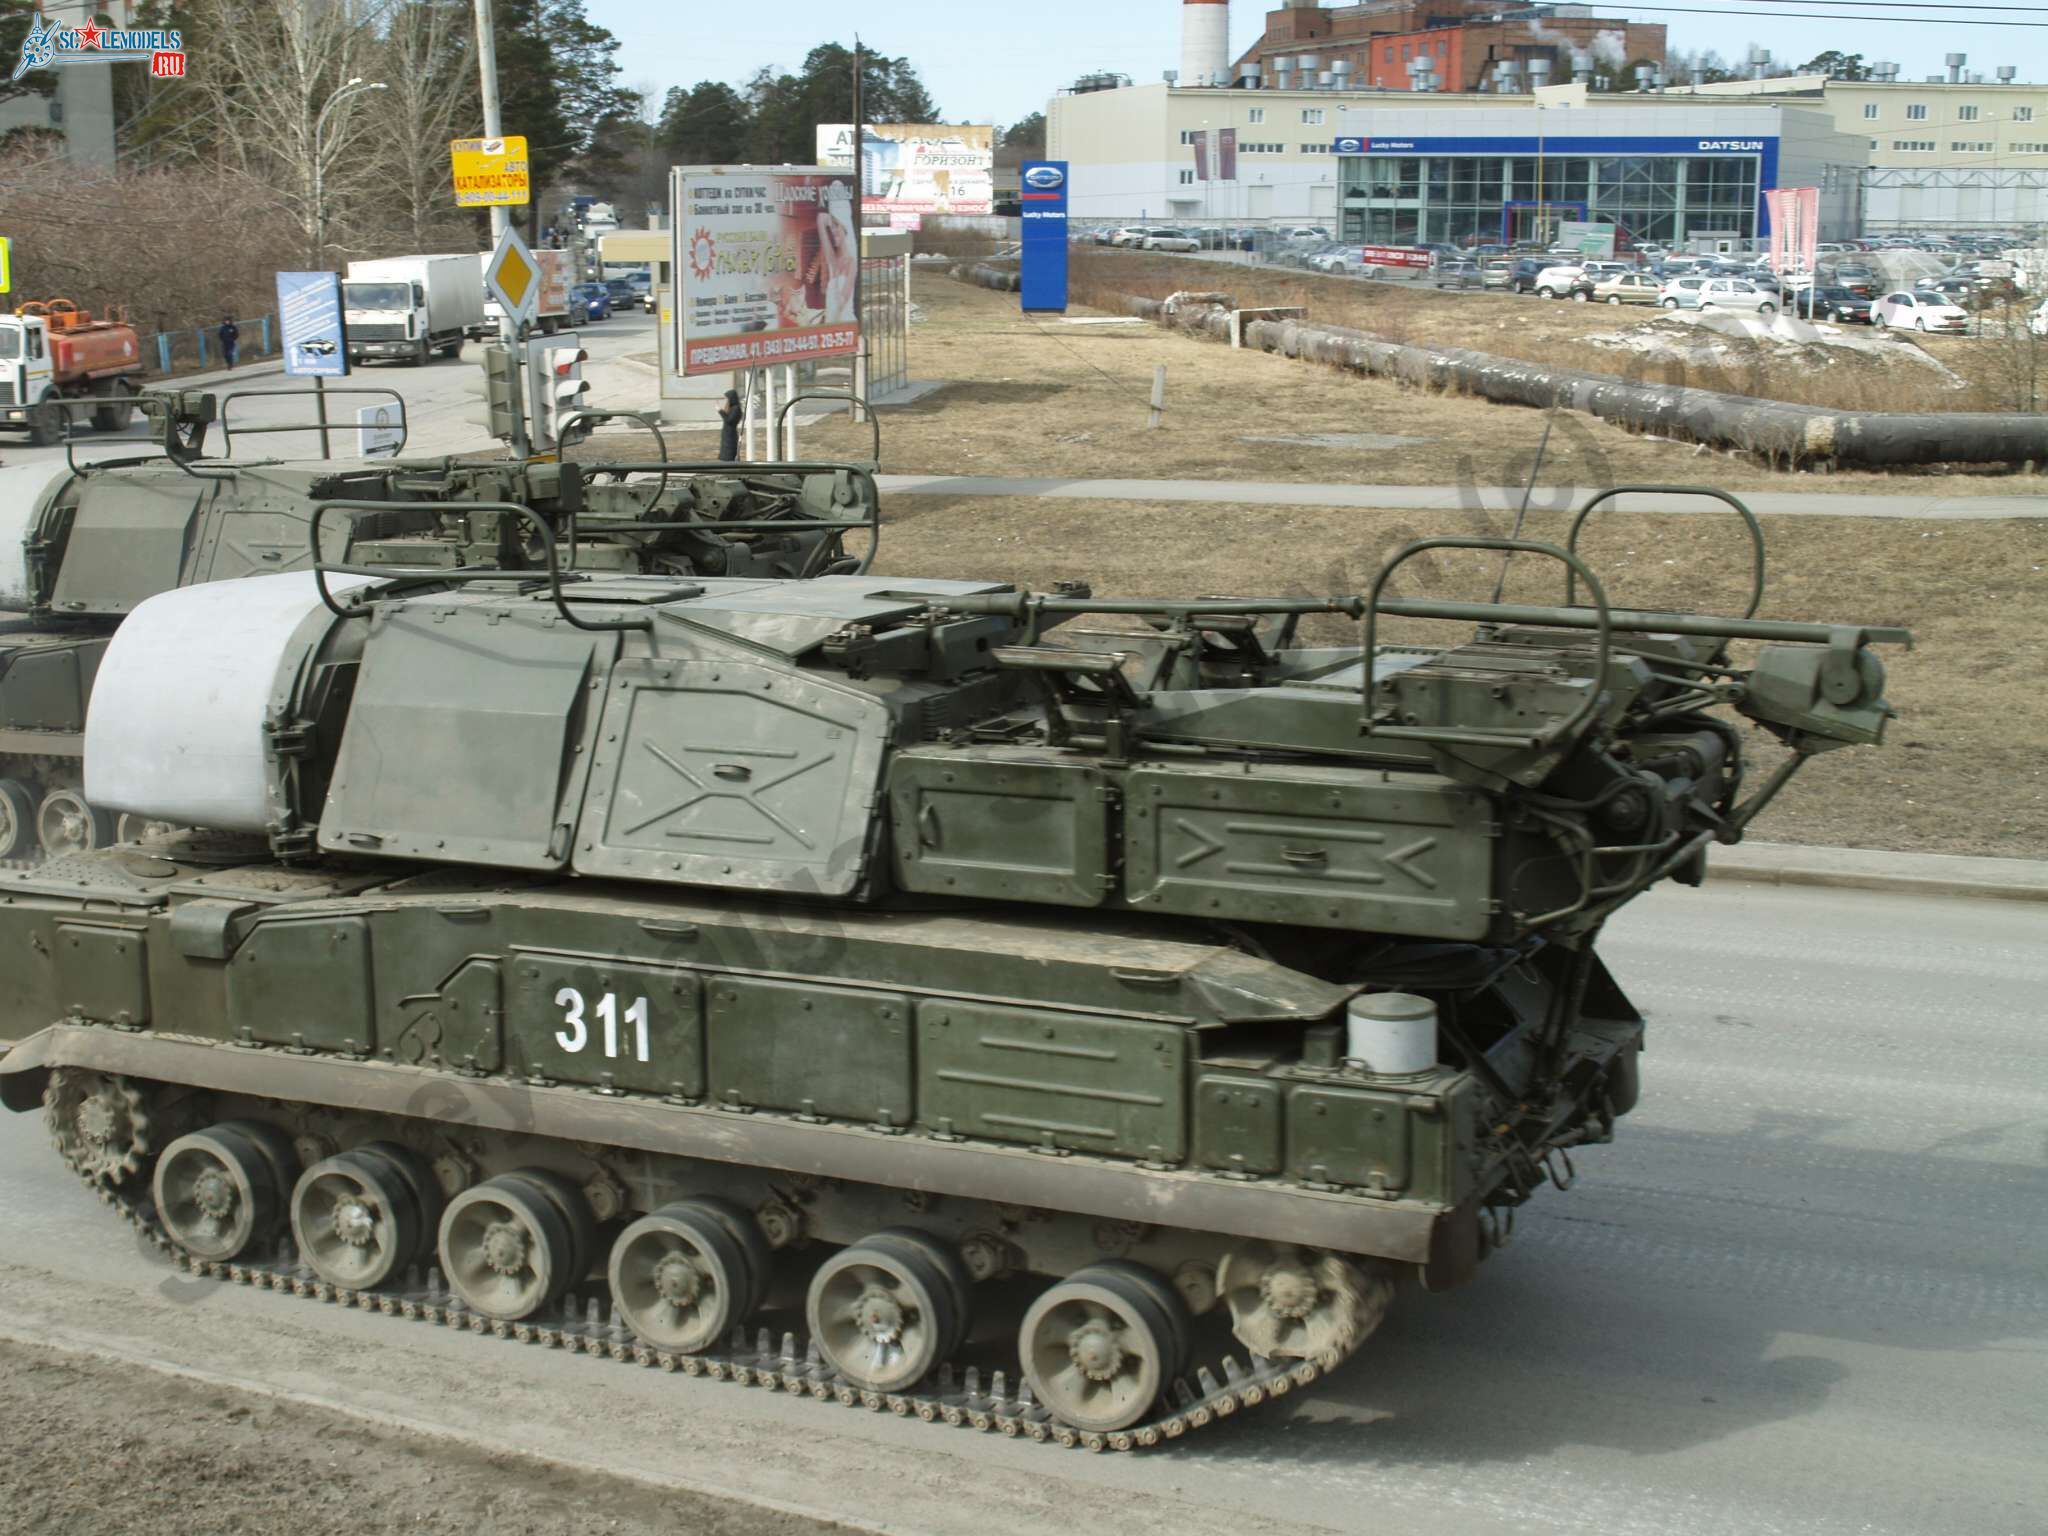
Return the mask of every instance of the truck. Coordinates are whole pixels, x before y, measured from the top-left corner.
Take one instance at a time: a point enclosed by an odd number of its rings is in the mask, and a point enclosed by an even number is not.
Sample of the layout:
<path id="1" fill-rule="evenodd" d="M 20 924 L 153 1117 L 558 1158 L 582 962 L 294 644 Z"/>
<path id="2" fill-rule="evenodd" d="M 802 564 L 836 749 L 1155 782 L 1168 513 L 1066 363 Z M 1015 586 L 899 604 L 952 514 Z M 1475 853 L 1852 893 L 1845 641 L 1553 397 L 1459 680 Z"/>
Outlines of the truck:
<path id="1" fill-rule="evenodd" d="M 350 262 L 343 286 L 345 323 L 350 363 L 386 357 L 422 366 L 436 350 L 444 357 L 458 357 L 465 340 L 483 328 L 482 296 L 474 277 L 474 255 L 447 254 L 405 256 Z"/>
<path id="2" fill-rule="evenodd" d="M 569 290 L 576 277 L 572 253 L 565 250 L 543 248 L 534 251 L 540 270 L 540 289 L 532 329 L 539 334 L 551 335 L 571 324 L 569 309 Z M 484 292 L 483 311 L 486 323 L 484 329 L 494 334 L 503 317 L 502 307 L 486 288 Z M 479 275 L 488 267 L 492 253 L 483 253 L 478 257 Z"/>
<path id="3" fill-rule="evenodd" d="M 64 436 L 67 422 L 87 418 L 102 432 L 120 431 L 129 425 L 135 409 L 129 398 L 138 393 L 144 368 L 138 334 L 120 310 L 97 319 L 66 297 L 25 303 L 18 312 L 0 314 L 0 427 L 26 431 L 33 446 L 53 445 Z"/>

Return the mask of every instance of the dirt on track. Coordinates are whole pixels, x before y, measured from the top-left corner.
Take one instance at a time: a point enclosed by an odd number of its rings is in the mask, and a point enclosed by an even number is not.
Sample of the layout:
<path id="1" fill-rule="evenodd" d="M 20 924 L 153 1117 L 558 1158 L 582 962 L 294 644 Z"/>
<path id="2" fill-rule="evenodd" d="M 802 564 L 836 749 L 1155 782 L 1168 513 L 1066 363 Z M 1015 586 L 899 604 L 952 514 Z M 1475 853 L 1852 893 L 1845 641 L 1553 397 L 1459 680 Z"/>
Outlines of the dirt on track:
<path id="1" fill-rule="evenodd" d="M 924 318 L 910 332 L 910 375 L 945 384 L 923 400 L 882 411 L 882 467 L 890 473 L 1152 478 L 1518 487 L 1527 480 L 1550 414 L 1530 408 L 1417 389 L 1078 308 L 1066 318 L 1022 316 L 1014 295 L 981 289 L 920 268 L 912 291 Z M 1540 477 L 1544 484 L 1711 483 L 1726 489 L 1896 493 L 1930 488 L 1985 494 L 2043 494 L 2040 476 L 1990 469 L 1964 474 L 1789 473 L 1693 445 L 1636 436 L 1595 418 L 1557 413 Z M 866 457 L 872 452 L 867 428 L 833 418 L 802 428 L 805 455 Z M 1154 368 L 1168 367 L 1164 425 L 1147 431 Z M 1473 298 L 1491 311 L 1547 314 L 1574 306 Z M 1612 327 L 1611 313 L 1585 317 Z"/>
<path id="2" fill-rule="evenodd" d="M 707 1536 L 845 1536 L 847 1528 L 749 1505 L 577 1471 L 542 1461 L 396 1431 L 338 1413 L 72 1354 L 0 1344 L 0 1533 L 63 1533 L 67 1536 L 211 1536 L 223 1532 L 289 1532 L 293 1536 L 354 1536 L 401 1529 L 433 1536 L 588 1536 L 669 1536 L 681 1529 Z"/>

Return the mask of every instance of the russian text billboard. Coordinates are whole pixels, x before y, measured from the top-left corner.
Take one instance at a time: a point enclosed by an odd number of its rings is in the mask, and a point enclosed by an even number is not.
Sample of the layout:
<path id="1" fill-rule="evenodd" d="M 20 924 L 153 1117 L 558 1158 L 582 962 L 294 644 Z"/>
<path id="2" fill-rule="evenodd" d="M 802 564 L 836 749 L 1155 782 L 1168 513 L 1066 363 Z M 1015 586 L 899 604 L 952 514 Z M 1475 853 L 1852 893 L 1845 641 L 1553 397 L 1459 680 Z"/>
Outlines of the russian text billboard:
<path id="1" fill-rule="evenodd" d="M 906 124 L 868 124 L 864 132 L 861 170 L 865 209 L 884 224 L 892 213 L 947 214 L 985 216 L 992 212 L 994 136 L 988 125 Z M 852 125 L 820 125 L 816 132 L 819 165 L 852 170 Z"/>
<path id="2" fill-rule="evenodd" d="M 672 174 L 671 202 L 677 296 L 674 361 L 680 373 L 692 375 L 853 355 L 860 348 L 856 300 L 859 254 L 853 175 L 812 167 L 678 167 Z"/>

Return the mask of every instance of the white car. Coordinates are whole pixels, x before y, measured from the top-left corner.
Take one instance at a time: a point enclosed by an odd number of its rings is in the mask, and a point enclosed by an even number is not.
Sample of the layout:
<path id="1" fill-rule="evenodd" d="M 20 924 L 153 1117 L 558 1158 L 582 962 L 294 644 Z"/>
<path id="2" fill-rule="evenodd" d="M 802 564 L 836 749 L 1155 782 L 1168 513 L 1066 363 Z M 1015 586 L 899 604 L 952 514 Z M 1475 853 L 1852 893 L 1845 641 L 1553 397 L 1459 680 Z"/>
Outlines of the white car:
<path id="1" fill-rule="evenodd" d="M 1535 278 L 1533 290 L 1538 297 L 1546 299 L 1557 299 L 1567 297 L 1573 286 L 1585 275 L 1583 267 L 1576 265 L 1553 265 L 1540 271 Z"/>
<path id="2" fill-rule="evenodd" d="M 1171 228 L 1154 228 L 1147 231 L 1143 239 L 1137 243 L 1140 248 L 1146 250 L 1181 252 L 1198 252 L 1201 248 L 1200 240 L 1187 232 Z"/>
<path id="3" fill-rule="evenodd" d="M 1748 311 L 1767 317 L 1775 315 L 1779 307 L 1776 293 L 1743 279 L 1735 278 L 1710 278 L 1701 280 L 1696 307 Z"/>
<path id="4" fill-rule="evenodd" d="M 1112 246 L 1129 248 L 1134 247 L 1150 233 L 1148 228 L 1140 226 L 1127 226 L 1116 229 L 1108 240 Z"/>
<path id="5" fill-rule="evenodd" d="M 1968 314 L 1939 294 L 1899 290 L 1884 296 L 1871 306 L 1871 324 L 1878 328 L 1897 327 L 1927 333 L 1961 334 L 1968 328 Z"/>

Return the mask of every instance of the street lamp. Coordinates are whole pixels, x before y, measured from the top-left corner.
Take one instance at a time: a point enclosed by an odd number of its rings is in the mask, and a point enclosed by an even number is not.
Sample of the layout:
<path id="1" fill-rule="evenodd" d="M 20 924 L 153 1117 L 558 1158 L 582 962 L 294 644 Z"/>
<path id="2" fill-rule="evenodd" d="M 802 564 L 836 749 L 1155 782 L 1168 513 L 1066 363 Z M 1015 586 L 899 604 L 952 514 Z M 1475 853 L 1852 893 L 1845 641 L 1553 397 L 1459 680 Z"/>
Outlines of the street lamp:
<path id="1" fill-rule="evenodd" d="M 318 269 L 324 252 L 324 135 L 328 117 L 341 102 L 352 96 L 388 88 L 384 82 L 367 82 L 360 77 L 352 77 L 329 98 L 316 119 L 312 140 L 312 218 L 314 237 L 313 266 Z"/>

